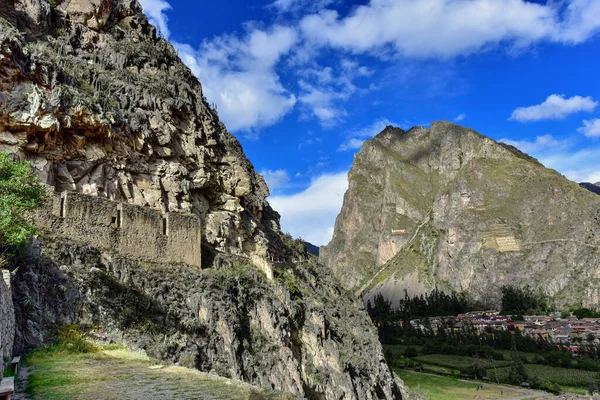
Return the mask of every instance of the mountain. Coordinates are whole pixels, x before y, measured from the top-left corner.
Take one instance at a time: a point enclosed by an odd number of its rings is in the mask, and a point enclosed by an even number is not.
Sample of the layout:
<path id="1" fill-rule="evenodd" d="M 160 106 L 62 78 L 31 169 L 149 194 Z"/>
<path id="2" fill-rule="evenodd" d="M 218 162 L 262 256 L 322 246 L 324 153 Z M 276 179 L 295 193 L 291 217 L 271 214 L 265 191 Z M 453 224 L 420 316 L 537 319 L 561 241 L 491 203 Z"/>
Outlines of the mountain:
<path id="1" fill-rule="evenodd" d="M 600 194 L 600 186 L 596 183 L 583 182 L 578 184 L 583 188 L 588 190 L 596 194 Z"/>
<path id="2" fill-rule="evenodd" d="M 306 246 L 307 250 L 309 253 L 314 255 L 317 256 L 319 255 L 319 247 L 310 243 L 305 241 L 304 243 Z"/>
<path id="3" fill-rule="evenodd" d="M 329 244 L 321 248 L 320 260 L 330 267 L 346 288 L 356 291 L 369 300 L 378 292 L 394 302 L 407 294 L 414 295 L 437 289 L 466 293 L 472 300 L 498 306 L 500 286 L 509 284 L 532 287 L 556 298 L 558 304 L 593 305 L 600 301 L 600 252 L 600 198 L 510 145 L 496 142 L 470 129 L 447 122 L 435 122 L 429 129 L 416 127 L 407 131 L 389 126 L 362 146 L 348 175 L 349 183 L 342 209 L 337 218 L 333 238 Z"/>
<path id="4" fill-rule="evenodd" d="M 64 193 L 50 196 L 45 208 L 31 218 L 39 230 L 20 259 L 11 260 L 16 352 L 51 342 L 57 327 L 68 323 L 100 326 L 111 338 L 145 351 L 151 357 L 315 399 L 398 399 L 408 397 L 403 384 L 386 365 L 376 332 L 362 304 L 341 286 L 328 270 L 306 256 L 303 244 L 280 232 L 279 215 L 267 204 L 268 187 L 246 157 L 240 144 L 227 130 L 202 94 L 202 87 L 167 41 L 158 37 L 136 0 L 13 0 L 0 2 L 0 150 L 30 163 L 50 192 Z M 274 264 L 265 257 L 269 252 L 283 255 L 285 262 Z"/>

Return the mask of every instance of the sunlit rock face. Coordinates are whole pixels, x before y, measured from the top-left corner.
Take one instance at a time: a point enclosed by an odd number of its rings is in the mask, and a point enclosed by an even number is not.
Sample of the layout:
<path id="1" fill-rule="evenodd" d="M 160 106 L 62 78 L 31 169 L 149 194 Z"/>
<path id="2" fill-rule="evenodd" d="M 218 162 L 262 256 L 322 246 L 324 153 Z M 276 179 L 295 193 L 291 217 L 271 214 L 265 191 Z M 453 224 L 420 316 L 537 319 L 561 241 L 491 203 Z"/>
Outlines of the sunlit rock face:
<path id="1" fill-rule="evenodd" d="M 321 249 L 320 260 L 330 267 L 347 288 L 360 292 L 368 300 L 380 292 L 395 303 L 407 294 L 416 295 L 437 288 L 448 291 L 464 292 L 474 300 L 497 305 L 500 286 L 510 284 L 533 287 L 556 297 L 558 303 L 593 305 L 599 302 L 600 264 L 600 197 L 580 187 L 555 171 L 543 167 L 538 161 L 514 148 L 485 137 L 470 129 L 447 122 L 436 122 L 429 129 L 415 128 L 407 131 L 389 126 L 373 139 L 366 141 L 357 155 L 349 175 L 349 186 L 341 212 L 338 216 L 332 241 Z"/>
<path id="2" fill-rule="evenodd" d="M 45 0 L 16 1 L 12 10 L 4 3 L 2 14 L 13 20 L 18 29 L 5 21 L 0 32 L 2 46 L 0 57 L 0 149 L 32 162 L 42 181 L 60 191 L 74 191 L 168 211 L 194 212 L 202 218 L 205 242 L 224 252 L 249 255 L 263 252 L 269 241 L 267 230 L 279 228 L 278 214 L 272 211 L 265 199 L 269 192 L 263 179 L 246 158 L 239 143 L 226 129 L 203 97 L 200 83 L 181 62 L 172 46 L 162 39 L 157 39 L 136 1 L 84 0 L 65 0 L 53 8 Z"/>

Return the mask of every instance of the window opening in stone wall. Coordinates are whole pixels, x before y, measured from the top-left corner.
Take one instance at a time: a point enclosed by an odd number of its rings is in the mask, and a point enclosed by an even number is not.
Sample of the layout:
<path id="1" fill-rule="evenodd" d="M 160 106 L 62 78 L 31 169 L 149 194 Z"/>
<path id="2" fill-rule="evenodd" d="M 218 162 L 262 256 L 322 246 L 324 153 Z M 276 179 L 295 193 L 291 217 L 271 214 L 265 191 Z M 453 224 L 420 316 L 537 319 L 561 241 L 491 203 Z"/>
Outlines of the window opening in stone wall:
<path id="1" fill-rule="evenodd" d="M 163 216 L 162 221 L 162 234 L 166 236 L 168 236 L 168 220 L 167 216 Z"/>
<path id="2" fill-rule="evenodd" d="M 118 229 L 122 227 L 122 209 L 117 209 L 116 225 Z"/>
<path id="3" fill-rule="evenodd" d="M 66 216 L 66 196 L 62 196 L 60 199 L 60 208 L 59 215 L 61 218 L 65 218 Z"/>

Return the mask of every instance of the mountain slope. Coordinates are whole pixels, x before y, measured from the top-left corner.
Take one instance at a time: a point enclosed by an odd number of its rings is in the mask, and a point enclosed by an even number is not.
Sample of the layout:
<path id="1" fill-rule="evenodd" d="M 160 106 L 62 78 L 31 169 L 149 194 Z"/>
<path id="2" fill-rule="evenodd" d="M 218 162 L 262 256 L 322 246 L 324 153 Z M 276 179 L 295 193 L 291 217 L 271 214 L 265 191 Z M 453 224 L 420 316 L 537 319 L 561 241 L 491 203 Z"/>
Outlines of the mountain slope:
<path id="1" fill-rule="evenodd" d="M 593 305 L 599 302 L 600 198 L 511 146 L 493 141 L 472 130 L 446 122 L 436 122 L 428 129 L 415 127 L 408 131 L 389 127 L 363 145 L 349 174 L 349 189 L 345 195 L 343 208 L 337 219 L 332 241 L 321 249 L 320 259 L 331 268 L 346 287 L 359 291 L 368 299 L 378 292 L 395 302 L 407 293 L 418 294 L 435 288 L 468 293 L 472 299 L 492 304 L 498 301 L 499 286 L 506 284 L 530 285 L 556 297 L 560 303 Z"/>
<path id="2" fill-rule="evenodd" d="M 19 159 L 30 161 L 43 182 L 57 192 L 72 191 L 115 202 L 129 203 L 170 213 L 194 213 L 201 220 L 202 268 L 179 264 L 143 262 L 125 257 L 113 248 L 94 248 L 91 241 L 60 237 L 50 228 L 42 227 L 21 260 L 12 260 L 16 329 L 15 346 L 18 351 L 48 343 L 59 325 L 80 323 L 98 325 L 108 334 L 145 351 L 152 357 L 315 399 L 400 399 L 405 388 L 386 365 L 376 331 L 363 308 L 321 265 L 308 258 L 304 247 L 280 232 L 278 215 L 267 203 L 268 188 L 244 154 L 239 142 L 228 132 L 202 94 L 202 87 L 167 41 L 157 37 L 136 0 L 13 0 L 0 2 L 0 149 Z M 273 280 L 252 265 L 264 259 L 266 249 L 303 262 L 277 265 Z M 78 215 L 113 231 L 120 229 L 121 213 L 114 215 Z M 160 235 L 159 227 L 152 226 L 148 235 Z M 161 235 L 168 236 L 166 216 Z M 52 203 L 43 212 L 52 213 Z"/>
<path id="3" fill-rule="evenodd" d="M 596 184 L 591 183 L 587 182 L 582 182 L 584 183 L 579 183 L 580 187 L 581 187 L 590 191 L 596 194 L 600 194 L 600 186 L 599 186 Z"/>

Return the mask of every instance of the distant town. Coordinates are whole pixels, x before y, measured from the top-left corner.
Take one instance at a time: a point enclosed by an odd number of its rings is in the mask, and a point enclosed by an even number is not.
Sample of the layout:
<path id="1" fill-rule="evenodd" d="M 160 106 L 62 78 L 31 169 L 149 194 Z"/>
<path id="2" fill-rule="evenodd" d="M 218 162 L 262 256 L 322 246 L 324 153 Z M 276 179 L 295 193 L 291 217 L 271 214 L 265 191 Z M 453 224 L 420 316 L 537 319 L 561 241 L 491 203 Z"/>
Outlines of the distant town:
<path id="1" fill-rule="evenodd" d="M 534 338 L 546 339 L 569 347 L 573 355 L 577 355 L 580 345 L 592 345 L 600 343 L 600 318 L 579 318 L 575 316 L 561 317 L 561 312 L 554 312 L 547 315 L 524 315 L 517 320 L 513 319 L 514 315 L 501 315 L 500 311 L 493 310 L 473 311 L 459 314 L 455 316 L 432 317 L 428 318 L 429 327 L 435 331 L 444 323 L 447 327 L 450 323 L 454 329 L 460 329 L 468 325 L 474 327 L 480 332 L 492 330 L 509 331 L 514 331 L 518 330 L 524 335 Z M 426 319 L 414 319 L 409 321 L 413 328 L 423 330 L 428 329 Z"/>

